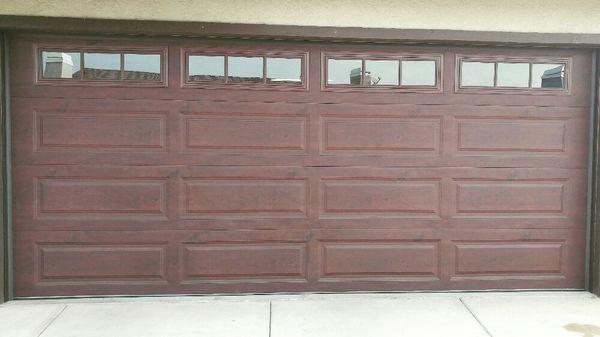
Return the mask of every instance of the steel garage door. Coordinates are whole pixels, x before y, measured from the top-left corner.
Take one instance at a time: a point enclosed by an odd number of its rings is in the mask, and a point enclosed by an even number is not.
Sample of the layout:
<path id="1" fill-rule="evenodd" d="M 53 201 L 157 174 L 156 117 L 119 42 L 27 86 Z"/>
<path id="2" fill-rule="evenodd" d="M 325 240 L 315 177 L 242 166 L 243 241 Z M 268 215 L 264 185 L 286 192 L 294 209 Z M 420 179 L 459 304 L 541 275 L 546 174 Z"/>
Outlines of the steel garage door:
<path id="1" fill-rule="evenodd" d="M 449 289 L 580 288 L 584 285 L 588 95 L 591 55 L 579 50 L 435 47 L 200 40 L 121 40 L 18 35 L 13 42 L 11 71 L 14 197 L 15 296 L 114 294 Z"/>

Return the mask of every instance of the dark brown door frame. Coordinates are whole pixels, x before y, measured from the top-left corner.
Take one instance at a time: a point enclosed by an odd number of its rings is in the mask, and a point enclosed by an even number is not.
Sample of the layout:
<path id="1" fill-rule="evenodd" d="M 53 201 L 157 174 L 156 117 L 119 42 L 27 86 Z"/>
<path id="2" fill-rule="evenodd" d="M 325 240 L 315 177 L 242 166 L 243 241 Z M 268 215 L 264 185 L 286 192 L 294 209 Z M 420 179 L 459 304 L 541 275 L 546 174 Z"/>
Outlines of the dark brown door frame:
<path id="1" fill-rule="evenodd" d="M 9 266 L 10 262 L 9 243 L 9 228 L 7 219 L 7 185 L 7 171 L 8 163 L 6 155 L 8 148 L 6 141 L 6 136 L 7 126 L 6 119 L 8 108 L 8 78 L 7 51 L 8 43 L 6 34 L 0 31 L 0 303 L 4 302 L 10 298 L 9 289 Z"/>
<path id="2" fill-rule="evenodd" d="M 592 71 L 591 116 L 591 151 L 589 192 L 590 198 L 590 209 L 588 249 L 589 258 L 588 289 L 600 297 L 600 53 L 595 50 L 593 63 L 594 67 Z"/>
<path id="3" fill-rule="evenodd" d="M 436 30 L 415 30 L 324 27 L 279 26 L 238 24 L 171 22 L 60 18 L 8 16 L 0 14 L 0 30 L 61 33 L 72 34 L 96 34 L 169 36 L 178 35 L 202 37 L 222 37 L 276 38 L 292 40 L 306 40 L 405 43 L 410 42 L 472 45 L 543 46 L 599 48 L 600 44 L 600 34 L 551 34 L 529 33 L 503 33 Z M 8 34 L 0 32 L 1 51 L 0 60 L 0 88 L 1 92 L 0 113 L 0 303 L 10 299 L 10 255 L 10 148 L 10 119 L 8 94 L 8 69 L 7 62 Z M 591 151 L 589 193 L 590 197 L 588 254 L 589 268 L 586 285 L 589 290 L 600 296 L 600 100 L 600 69 L 600 55 L 596 51 L 594 55 L 595 61 L 591 79 L 594 83 L 592 95 L 591 139 L 590 146 Z"/>

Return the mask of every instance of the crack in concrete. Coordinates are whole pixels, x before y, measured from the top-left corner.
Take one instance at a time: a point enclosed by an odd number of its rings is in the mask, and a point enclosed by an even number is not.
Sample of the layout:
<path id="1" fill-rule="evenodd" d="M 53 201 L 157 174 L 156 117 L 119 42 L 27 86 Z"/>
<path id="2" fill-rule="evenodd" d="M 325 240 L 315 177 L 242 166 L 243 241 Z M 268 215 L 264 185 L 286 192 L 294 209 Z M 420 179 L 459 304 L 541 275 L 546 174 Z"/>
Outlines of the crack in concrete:
<path id="1" fill-rule="evenodd" d="M 55 316 L 51 318 L 48 322 L 43 328 L 41 332 L 37 335 L 37 337 L 41 337 L 44 333 L 58 318 L 58 317 L 62 315 L 62 314 L 66 309 L 69 305 L 65 305 Z"/>
<path id="2" fill-rule="evenodd" d="M 272 301 L 269 301 L 269 326 L 268 336 L 271 337 L 272 335 Z"/>
<path id="3" fill-rule="evenodd" d="M 464 301 L 462 297 L 459 297 L 459 300 L 466 309 L 472 316 L 487 334 L 488 336 L 493 337 L 493 336 L 491 333 L 484 325 L 481 321 L 471 309 Z"/>

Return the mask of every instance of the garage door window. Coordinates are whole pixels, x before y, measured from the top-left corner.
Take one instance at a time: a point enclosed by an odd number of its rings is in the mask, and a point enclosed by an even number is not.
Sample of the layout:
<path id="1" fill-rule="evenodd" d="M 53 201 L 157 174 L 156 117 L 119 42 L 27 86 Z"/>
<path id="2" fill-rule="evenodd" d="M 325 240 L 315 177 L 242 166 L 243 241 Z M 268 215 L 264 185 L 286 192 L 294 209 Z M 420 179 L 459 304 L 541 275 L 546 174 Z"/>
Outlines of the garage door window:
<path id="1" fill-rule="evenodd" d="M 522 92 L 564 92 L 568 91 L 568 72 L 570 61 L 566 59 L 551 60 L 521 59 L 514 59 L 510 58 L 490 60 L 482 58 L 459 57 L 457 62 L 459 71 L 458 81 L 460 90 L 479 89 L 496 91 L 501 92 L 518 90 Z"/>
<path id="2" fill-rule="evenodd" d="M 121 58 L 119 53 L 84 53 L 84 63 L 85 65 L 83 73 L 85 79 L 98 80 L 117 80 L 121 79 Z"/>
<path id="3" fill-rule="evenodd" d="M 365 84 L 381 86 L 384 85 L 397 86 L 399 82 L 399 61 L 395 60 L 365 60 L 365 74 L 364 78 Z"/>
<path id="4" fill-rule="evenodd" d="M 278 84 L 292 84 L 297 85 L 302 83 L 302 59 L 298 58 L 266 57 L 266 79 L 267 83 Z"/>
<path id="5" fill-rule="evenodd" d="M 190 55 L 188 62 L 188 81 L 195 82 L 225 82 L 225 56 L 219 56 L 195 55 Z"/>
<path id="6" fill-rule="evenodd" d="M 404 86 L 435 86 L 436 82 L 436 62 L 431 60 L 402 60 L 401 84 Z"/>
<path id="7" fill-rule="evenodd" d="M 263 58 L 259 57 L 242 57 L 232 56 L 227 58 L 228 64 L 228 81 L 232 83 L 263 83 Z"/>
<path id="8" fill-rule="evenodd" d="M 470 61 L 462 63 L 461 74 L 461 85 L 465 87 L 494 87 L 494 63 L 488 62 L 482 62 Z"/>
<path id="9" fill-rule="evenodd" d="M 359 59 L 329 59 L 327 64 L 328 70 L 328 77 L 327 81 L 328 85 L 355 85 L 359 86 L 363 84 L 362 77 L 363 61 Z"/>
<path id="10" fill-rule="evenodd" d="M 81 75 L 81 56 L 79 52 L 63 51 L 43 51 L 41 55 L 42 70 L 41 77 L 49 79 L 78 79 Z"/>
<path id="11" fill-rule="evenodd" d="M 324 56 L 325 73 L 324 90 L 398 90 L 437 91 L 441 90 L 441 77 L 440 70 L 441 56 L 390 55 L 375 55 L 329 54 Z"/>
<path id="12" fill-rule="evenodd" d="M 531 65 L 531 88 L 564 88 L 565 84 L 566 67 L 565 64 L 553 63 L 535 63 Z"/>
<path id="13" fill-rule="evenodd" d="M 499 62 L 497 65 L 497 83 L 498 87 L 512 87 L 525 88 L 529 87 L 529 63 L 519 63 L 517 62 L 513 63 Z"/>
<path id="14" fill-rule="evenodd" d="M 166 50 L 147 50 L 143 49 L 127 50 L 118 50 L 110 47 L 106 50 L 81 48 L 68 49 L 49 47 L 39 48 L 38 84 L 66 84 L 89 85 L 99 84 L 106 85 L 121 85 L 166 86 L 166 75 L 165 66 Z"/>
<path id="15" fill-rule="evenodd" d="M 146 80 L 159 81 L 161 74 L 161 56 L 158 54 L 144 54 L 126 53 L 123 57 L 124 66 L 123 67 L 124 71 L 123 74 L 125 80 Z"/>
<path id="16" fill-rule="evenodd" d="M 221 88 L 268 89 L 302 89 L 306 89 L 306 53 L 271 52 L 261 54 L 254 52 L 243 52 L 233 51 L 229 52 L 209 51 L 190 51 L 184 50 L 186 74 L 183 87 Z"/>

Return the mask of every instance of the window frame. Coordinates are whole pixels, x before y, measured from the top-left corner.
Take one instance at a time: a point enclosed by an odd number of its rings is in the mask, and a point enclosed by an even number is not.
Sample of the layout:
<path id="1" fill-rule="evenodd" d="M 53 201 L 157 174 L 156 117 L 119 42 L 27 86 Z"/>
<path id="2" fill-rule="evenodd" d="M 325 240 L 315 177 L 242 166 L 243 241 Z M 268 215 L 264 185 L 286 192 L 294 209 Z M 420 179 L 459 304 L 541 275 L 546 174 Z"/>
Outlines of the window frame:
<path id="1" fill-rule="evenodd" d="M 324 51 L 321 56 L 321 90 L 329 92 L 360 92 L 369 91 L 423 93 L 443 93 L 443 59 L 444 55 L 440 53 L 386 53 L 346 52 Z M 366 61 L 379 61 L 383 60 L 398 61 L 398 85 L 372 85 L 332 84 L 328 83 L 328 59 L 344 60 L 353 59 L 358 59 L 362 61 L 362 70 L 361 83 L 364 79 Z M 402 61 L 435 61 L 435 85 L 402 85 Z"/>
<path id="2" fill-rule="evenodd" d="M 34 52 L 36 56 L 34 60 L 35 64 L 35 84 L 40 85 L 94 86 L 138 87 L 168 87 L 168 47 L 164 46 L 160 47 L 126 46 L 93 46 L 56 44 L 44 44 L 42 45 L 34 45 Z M 76 79 L 68 78 L 47 78 L 43 76 L 43 63 L 42 52 L 71 52 L 80 54 L 80 66 L 81 78 Z M 160 80 L 156 81 L 151 81 L 129 80 L 122 78 L 125 71 L 124 54 L 156 54 L 160 55 Z M 119 54 L 120 58 L 120 65 L 121 79 L 86 79 L 84 73 L 85 64 L 84 57 L 84 53 L 112 53 Z"/>
<path id="3" fill-rule="evenodd" d="M 474 93 L 497 94 L 519 94 L 542 95 L 571 95 L 572 67 L 572 57 L 550 57 L 528 56 L 480 55 L 475 55 L 457 54 L 455 65 L 455 93 Z M 462 66 L 464 61 L 471 62 L 485 62 L 494 64 L 494 86 L 462 86 Z M 538 88 L 532 87 L 533 80 L 532 75 L 533 64 L 564 64 L 564 88 Z M 498 63 L 529 63 L 529 83 L 528 87 L 503 86 L 497 86 L 498 76 Z"/>
<path id="4" fill-rule="evenodd" d="M 182 48 L 180 52 L 181 56 L 181 81 L 180 86 L 183 88 L 228 89 L 259 90 L 290 91 L 308 91 L 309 74 L 308 69 L 309 52 L 306 50 L 265 50 L 255 49 L 251 50 L 231 48 L 209 49 L 205 49 L 198 47 L 191 48 Z M 224 56 L 224 82 L 199 81 L 189 81 L 189 56 Z M 228 57 L 258 57 L 262 58 L 262 79 L 261 83 L 243 82 L 235 83 L 227 82 L 228 76 Z M 301 62 L 300 84 L 278 83 L 269 83 L 267 80 L 267 58 L 282 58 L 295 59 L 300 58 Z"/>

